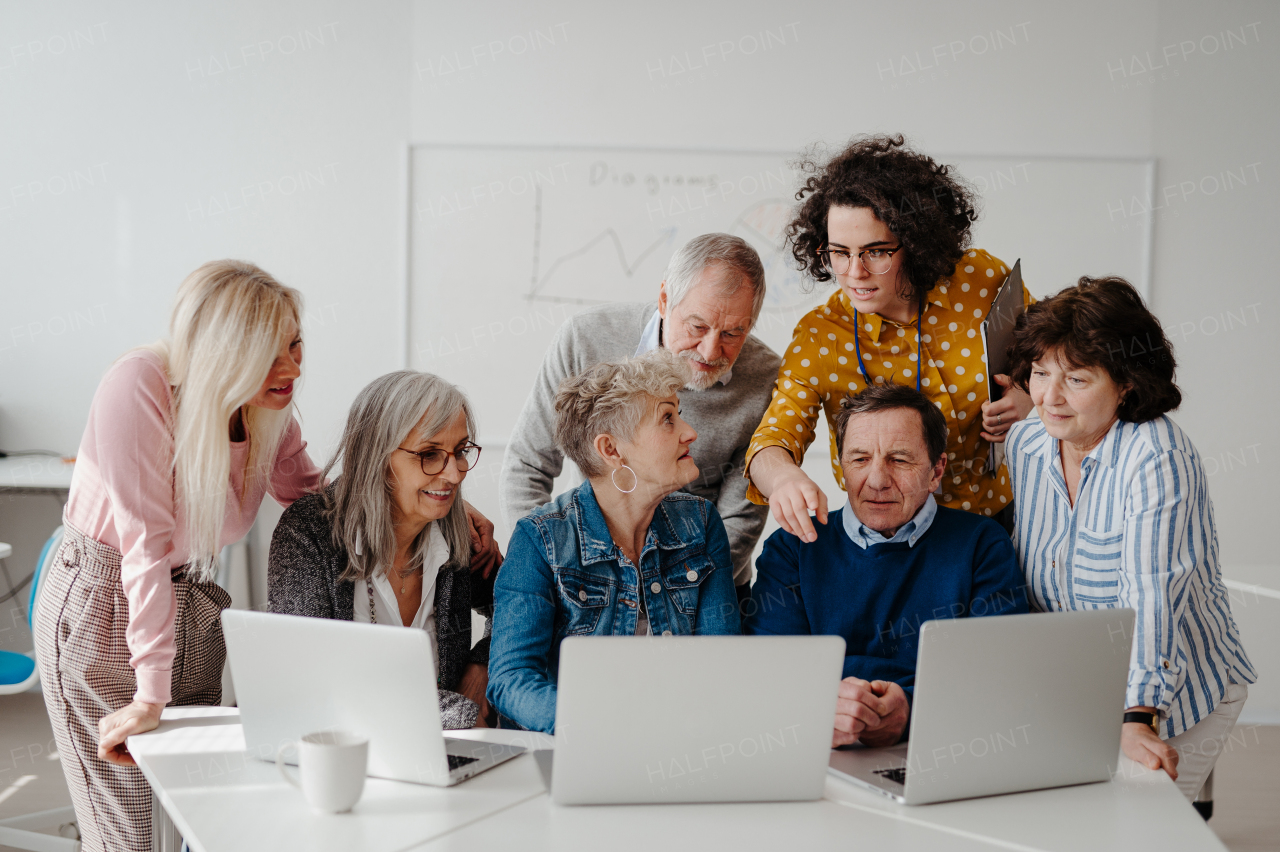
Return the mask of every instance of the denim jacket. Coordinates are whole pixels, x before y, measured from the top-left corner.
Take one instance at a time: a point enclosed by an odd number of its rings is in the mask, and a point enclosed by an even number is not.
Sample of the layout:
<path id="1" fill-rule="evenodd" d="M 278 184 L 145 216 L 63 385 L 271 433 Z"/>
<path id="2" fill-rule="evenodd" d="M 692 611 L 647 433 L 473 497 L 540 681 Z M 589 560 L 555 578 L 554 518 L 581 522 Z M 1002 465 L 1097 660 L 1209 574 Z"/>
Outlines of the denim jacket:
<path id="1" fill-rule="evenodd" d="M 503 717 L 526 729 L 554 732 L 559 645 L 567 635 L 634 635 L 639 614 L 638 595 L 643 594 L 652 633 L 656 636 L 739 634 L 739 618 L 726 530 L 712 502 L 679 491 L 664 498 L 655 511 L 640 557 L 639 573 L 613 541 L 589 481 L 579 487 L 547 503 L 518 522 L 496 582 L 487 697 Z"/>

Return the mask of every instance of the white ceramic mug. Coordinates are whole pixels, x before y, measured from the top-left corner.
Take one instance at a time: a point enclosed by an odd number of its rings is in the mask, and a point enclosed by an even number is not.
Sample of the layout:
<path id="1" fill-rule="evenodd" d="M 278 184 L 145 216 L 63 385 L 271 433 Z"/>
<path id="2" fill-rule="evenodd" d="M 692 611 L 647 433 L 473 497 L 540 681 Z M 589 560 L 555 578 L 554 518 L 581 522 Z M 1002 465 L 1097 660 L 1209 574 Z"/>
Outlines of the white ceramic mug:
<path id="1" fill-rule="evenodd" d="M 322 731 L 303 736 L 300 741 L 283 744 L 277 751 L 276 766 L 287 782 L 301 790 L 308 804 L 316 811 L 326 813 L 343 813 L 349 811 L 359 800 L 362 794 L 367 770 L 368 739 L 340 731 Z M 291 748 L 297 749 L 301 782 L 294 779 L 284 765 L 284 753 Z"/>

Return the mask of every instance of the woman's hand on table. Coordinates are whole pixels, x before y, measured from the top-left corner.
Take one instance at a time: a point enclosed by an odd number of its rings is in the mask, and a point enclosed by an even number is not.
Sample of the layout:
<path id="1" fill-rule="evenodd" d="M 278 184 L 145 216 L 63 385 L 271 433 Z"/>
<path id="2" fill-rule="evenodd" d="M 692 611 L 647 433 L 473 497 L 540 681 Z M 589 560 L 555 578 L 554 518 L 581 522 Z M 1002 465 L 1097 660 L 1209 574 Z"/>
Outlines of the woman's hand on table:
<path id="1" fill-rule="evenodd" d="M 136 765 L 135 761 L 128 751 L 126 744 L 127 737 L 153 730 L 158 727 L 163 705 L 147 703 L 135 700 L 122 708 L 102 718 L 98 723 L 99 734 L 98 757 L 111 763 L 119 765 Z"/>
<path id="2" fill-rule="evenodd" d="M 1125 755 L 1153 771 L 1162 768 L 1175 782 L 1178 776 L 1177 767 L 1180 758 L 1176 750 L 1163 741 L 1150 726 L 1137 722 L 1126 722 L 1122 727 L 1121 749 Z"/>
<path id="3" fill-rule="evenodd" d="M 1009 376 L 1001 374 L 990 377 L 1004 390 L 1002 397 L 994 402 L 982 402 L 983 422 L 982 438 L 989 442 L 1003 442 L 1010 427 L 1027 416 L 1034 406 L 1028 394 L 1013 385 Z"/>

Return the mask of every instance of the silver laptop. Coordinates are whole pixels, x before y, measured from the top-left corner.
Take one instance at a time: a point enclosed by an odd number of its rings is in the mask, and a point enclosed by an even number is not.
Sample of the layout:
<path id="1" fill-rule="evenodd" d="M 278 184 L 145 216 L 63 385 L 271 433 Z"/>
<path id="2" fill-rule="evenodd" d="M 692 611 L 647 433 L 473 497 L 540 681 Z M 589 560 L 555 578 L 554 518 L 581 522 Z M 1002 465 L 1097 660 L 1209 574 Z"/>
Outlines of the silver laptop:
<path id="1" fill-rule="evenodd" d="M 821 636 L 755 637 L 570 637 L 561 644 L 556 711 L 555 746 L 550 782 L 551 797 L 558 805 L 813 800 L 822 796 L 845 644 L 841 637 Z M 546 754 L 538 754 L 546 774 Z"/>
<path id="2" fill-rule="evenodd" d="M 1108 780 L 1116 769 L 1135 616 L 1133 609 L 1100 610 L 931 621 L 922 625 L 908 743 L 886 748 L 847 747 L 829 752 L 831 773 L 907 804 L 921 804 Z"/>
<path id="3" fill-rule="evenodd" d="M 228 609 L 222 612 L 222 624 L 248 753 L 263 760 L 274 760 L 278 748 L 308 733 L 324 730 L 346 730 L 369 739 L 368 776 L 439 786 L 454 785 L 523 752 L 522 748 L 443 737 L 429 636 L 423 630 Z M 286 749 L 286 758 L 296 760 L 296 752 Z"/>

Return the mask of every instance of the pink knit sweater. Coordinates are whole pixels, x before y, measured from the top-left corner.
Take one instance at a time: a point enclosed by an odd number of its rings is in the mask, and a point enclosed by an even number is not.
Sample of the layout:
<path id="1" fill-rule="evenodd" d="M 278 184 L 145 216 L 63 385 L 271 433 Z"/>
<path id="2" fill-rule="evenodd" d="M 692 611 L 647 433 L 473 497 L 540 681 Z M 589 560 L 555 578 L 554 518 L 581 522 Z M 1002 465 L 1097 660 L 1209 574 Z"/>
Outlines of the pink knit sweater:
<path id="1" fill-rule="evenodd" d="M 182 507 L 176 503 L 173 471 L 172 390 L 159 358 L 146 350 L 125 355 L 106 373 L 94 397 L 78 455 L 66 510 L 66 521 L 89 536 L 122 552 L 121 577 L 130 615 L 126 638 L 137 679 L 135 700 L 166 705 L 171 697 L 171 673 L 175 650 L 175 598 L 169 570 L 189 561 Z M 322 474 L 307 455 L 297 420 L 292 420 L 283 438 L 269 479 L 272 496 L 284 506 L 322 484 Z M 220 547 L 238 541 L 250 530 L 266 491 L 266 483 L 261 481 L 241 496 L 249 447 L 246 442 L 231 442 L 230 479 Z"/>

